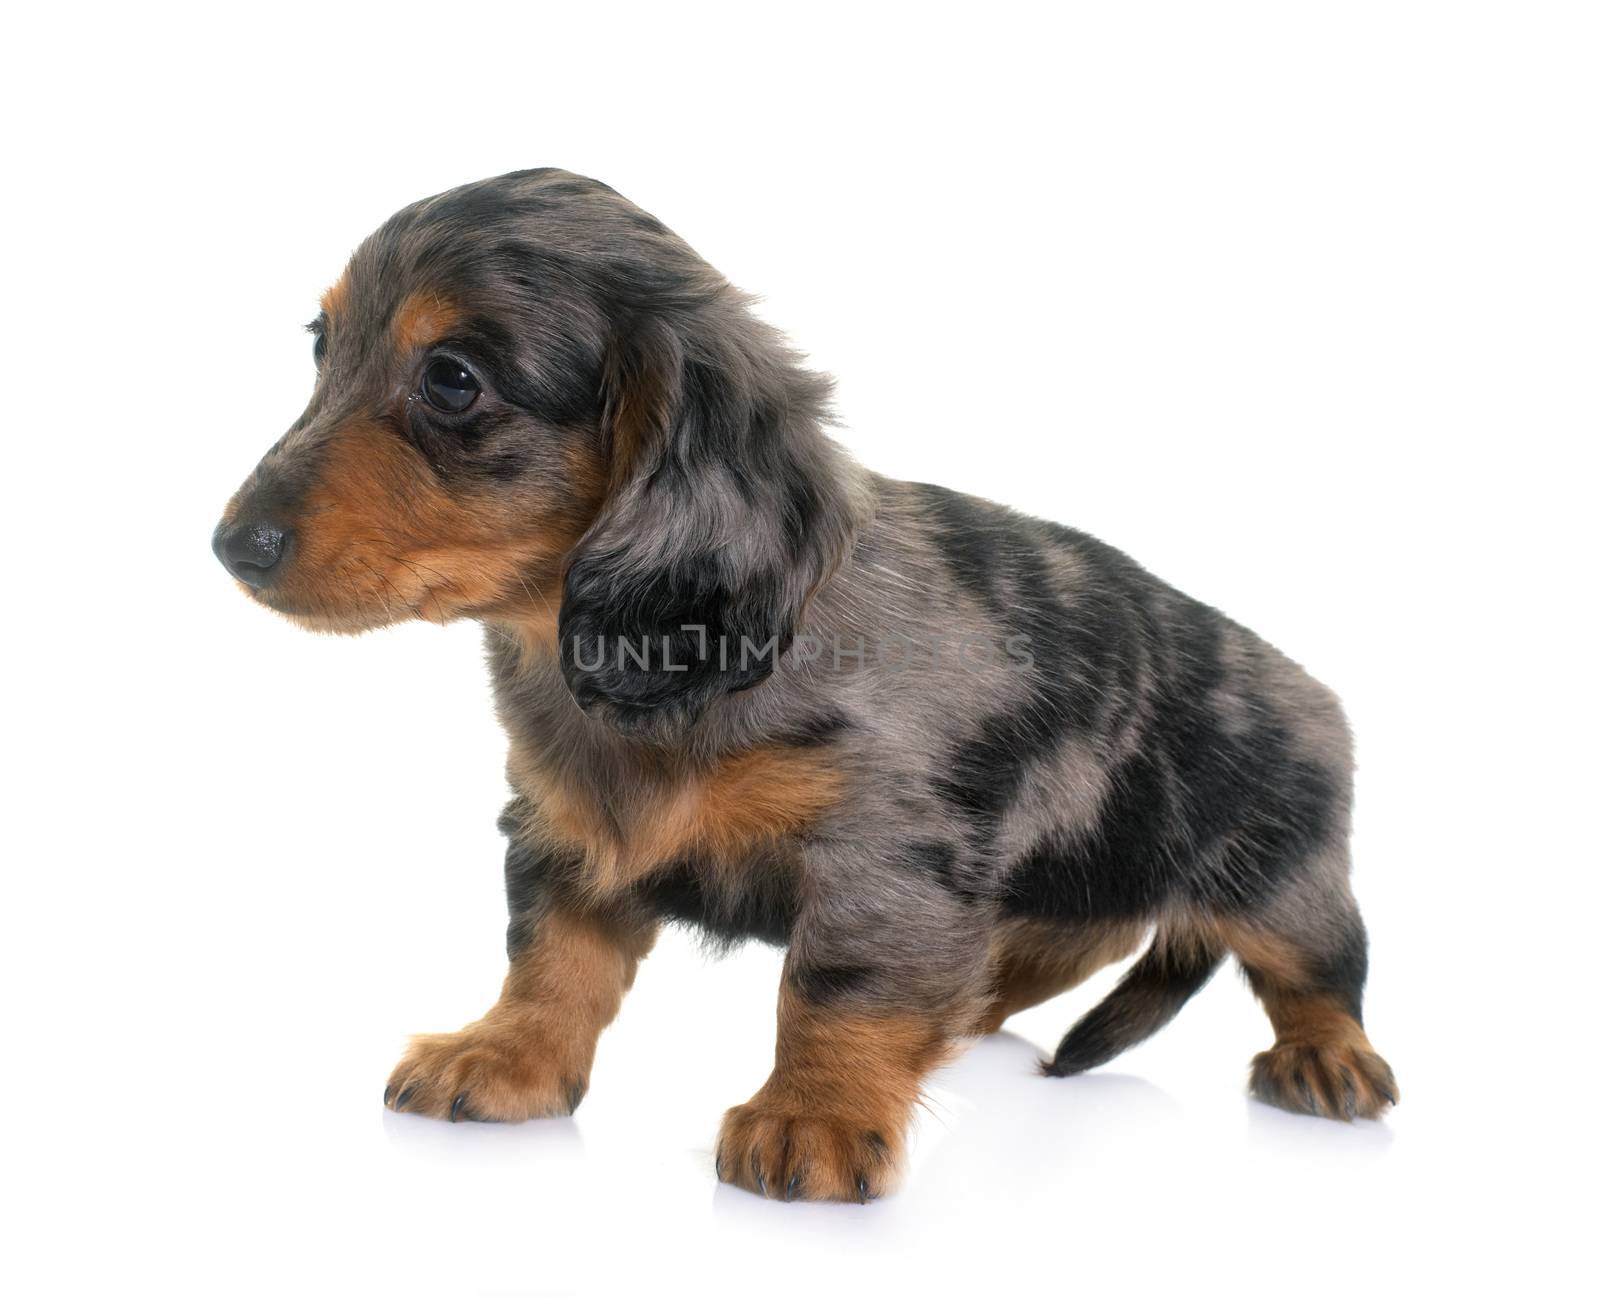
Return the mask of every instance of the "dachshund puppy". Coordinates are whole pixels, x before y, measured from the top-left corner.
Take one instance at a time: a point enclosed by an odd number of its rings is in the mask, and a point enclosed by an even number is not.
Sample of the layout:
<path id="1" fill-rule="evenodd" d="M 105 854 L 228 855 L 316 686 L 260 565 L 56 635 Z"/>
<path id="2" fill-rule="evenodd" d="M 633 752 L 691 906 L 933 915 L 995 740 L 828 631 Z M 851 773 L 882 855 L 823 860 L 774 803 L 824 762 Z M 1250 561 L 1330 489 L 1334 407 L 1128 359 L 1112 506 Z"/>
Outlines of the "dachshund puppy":
<path id="1" fill-rule="evenodd" d="M 252 599 L 312 630 L 352 633 L 412 618 L 482 623 L 508 750 L 508 973 L 498 1003 L 459 1033 L 418 1037 L 388 1080 L 387 1105 L 440 1118 L 510 1121 L 573 1111 L 588 1087 L 594 1050 L 664 921 L 693 925 L 719 944 L 753 938 L 786 946 L 771 1078 L 722 1122 L 718 1177 L 770 1197 L 867 1201 L 892 1185 L 921 1081 L 963 1037 L 988 1031 L 1150 942 L 1109 996 L 1071 1029 L 1044 1070 L 1059 1078 L 1099 1066 L 1167 1024 L 1231 951 L 1264 1005 L 1277 1037 L 1250 1073 L 1254 1094 L 1296 1113 L 1374 1118 L 1398 1097 L 1392 1074 L 1362 1031 L 1366 936 L 1348 881 L 1352 743 L 1336 697 L 1267 643 L 1085 534 L 938 487 L 887 480 L 856 467 L 826 435 L 829 388 L 684 241 L 602 183 L 539 169 L 469 185 L 406 207 L 360 246 L 313 324 L 317 380 L 309 405 L 227 505 L 213 548 Z"/>

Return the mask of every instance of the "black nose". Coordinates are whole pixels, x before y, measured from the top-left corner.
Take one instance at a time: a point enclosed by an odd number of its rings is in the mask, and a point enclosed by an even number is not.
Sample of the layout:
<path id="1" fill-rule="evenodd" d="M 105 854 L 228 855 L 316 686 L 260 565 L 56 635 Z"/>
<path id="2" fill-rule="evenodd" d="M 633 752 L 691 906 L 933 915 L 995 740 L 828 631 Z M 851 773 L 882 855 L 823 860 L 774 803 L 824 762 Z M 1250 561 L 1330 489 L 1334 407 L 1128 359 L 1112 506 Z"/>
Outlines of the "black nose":
<path id="1" fill-rule="evenodd" d="M 288 544 L 290 534 L 272 524 L 247 522 L 219 526 L 213 537 L 213 549 L 219 559 L 232 575 L 252 588 L 261 588 L 270 582 Z"/>

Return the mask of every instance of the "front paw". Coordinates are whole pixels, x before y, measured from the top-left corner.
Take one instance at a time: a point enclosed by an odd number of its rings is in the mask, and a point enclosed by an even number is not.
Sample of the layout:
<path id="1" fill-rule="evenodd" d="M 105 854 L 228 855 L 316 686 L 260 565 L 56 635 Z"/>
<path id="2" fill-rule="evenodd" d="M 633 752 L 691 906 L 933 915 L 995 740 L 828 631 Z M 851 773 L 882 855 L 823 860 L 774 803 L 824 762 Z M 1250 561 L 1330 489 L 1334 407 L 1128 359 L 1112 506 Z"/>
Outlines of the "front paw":
<path id="1" fill-rule="evenodd" d="M 716 1161 L 717 1178 L 767 1197 L 790 1200 L 827 1200 L 865 1203 L 889 1190 L 898 1175 L 902 1132 L 886 1121 L 875 1126 L 846 1114 L 806 1108 L 791 1109 L 757 1099 L 729 1110 L 723 1120 Z"/>
<path id="2" fill-rule="evenodd" d="M 410 1047 L 392 1074 L 384 1093 L 384 1103 L 392 1109 L 444 1119 L 510 1122 L 573 1113 L 586 1092 L 593 1047 L 580 1051 L 556 1039 L 533 1022 L 499 1022 L 488 1018 L 454 1033 L 415 1036 Z"/>

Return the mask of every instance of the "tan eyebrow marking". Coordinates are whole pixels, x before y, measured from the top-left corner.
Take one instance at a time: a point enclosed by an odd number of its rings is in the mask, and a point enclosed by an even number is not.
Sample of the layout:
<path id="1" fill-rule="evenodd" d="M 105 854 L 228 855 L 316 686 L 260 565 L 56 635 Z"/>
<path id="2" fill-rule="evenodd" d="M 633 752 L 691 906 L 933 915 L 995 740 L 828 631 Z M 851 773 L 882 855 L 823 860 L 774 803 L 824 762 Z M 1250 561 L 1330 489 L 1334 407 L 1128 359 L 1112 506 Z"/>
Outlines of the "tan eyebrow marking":
<path id="1" fill-rule="evenodd" d="M 460 319 L 460 312 L 451 304 L 434 292 L 410 294 L 396 309 L 393 319 L 393 329 L 397 347 L 403 354 L 424 348 L 436 342 L 450 331 Z"/>
<path id="2" fill-rule="evenodd" d="M 324 292 L 320 300 L 321 309 L 324 315 L 331 318 L 341 313 L 349 295 L 349 273 L 347 268 L 337 281 Z"/>

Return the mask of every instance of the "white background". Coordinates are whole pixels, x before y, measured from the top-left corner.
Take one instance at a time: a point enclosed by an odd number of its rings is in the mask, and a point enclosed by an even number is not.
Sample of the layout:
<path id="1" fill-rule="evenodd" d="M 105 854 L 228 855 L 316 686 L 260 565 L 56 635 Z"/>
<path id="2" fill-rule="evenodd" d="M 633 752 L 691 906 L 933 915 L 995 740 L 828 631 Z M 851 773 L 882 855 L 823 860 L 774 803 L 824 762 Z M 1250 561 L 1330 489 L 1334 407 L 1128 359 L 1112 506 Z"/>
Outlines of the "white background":
<path id="1" fill-rule="evenodd" d="M 32 10 L 6 19 L 5 597 L 4 1086 L 5 1286 L 10 1293 L 449 1294 L 868 1291 L 1572 1292 L 1593 1283 L 1594 497 L 1600 236 L 1593 6 L 1459 3 L 978 6 L 296 6 Z M 246 603 L 207 550 L 225 498 L 310 394 L 311 340 L 299 329 L 357 241 L 403 203 L 473 178 L 545 163 L 600 176 L 680 231 L 838 380 L 845 444 L 877 470 L 952 485 L 1092 530 L 1276 642 L 1343 693 L 1359 737 L 1357 885 L 1374 941 L 1367 1024 L 1404 1090 L 1391 1120 L 1348 1128 L 1247 1102 L 1244 1067 L 1271 1034 L 1239 978 L 1221 975 L 1164 1034 L 1087 1079 L 1043 1081 L 1031 1067 L 1115 974 L 1026 1015 L 932 1080 L 905 1190 L 872 1208 L 769 1204 L 712 1181 L 718 1114 L 758 1086 L 769 1064 L 778 956 L 758 948 L 712 963 L 682 934 L 665 938 L 600 1051 L 590 1096 L 576 1118 L 518 1127 L 447 1126 L 382 1110 L 381 1088 L 410 1031 L 453 1029 L 488 1007 L 501 975 L 501 759 L 473 626 L 404 628 L 351 641 L 307 636 Z"/>

